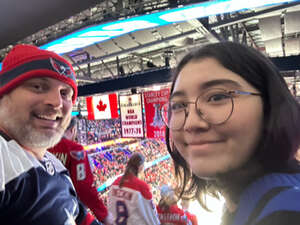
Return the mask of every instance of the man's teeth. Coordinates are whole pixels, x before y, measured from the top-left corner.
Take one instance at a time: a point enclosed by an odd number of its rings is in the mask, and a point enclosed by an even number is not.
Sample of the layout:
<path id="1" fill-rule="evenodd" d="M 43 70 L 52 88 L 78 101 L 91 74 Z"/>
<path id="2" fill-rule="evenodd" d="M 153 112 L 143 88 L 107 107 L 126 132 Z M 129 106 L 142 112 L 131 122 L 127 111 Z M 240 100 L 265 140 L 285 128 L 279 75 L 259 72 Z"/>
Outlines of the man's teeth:
<path id="1" fill-rule="evenodd" d="M 53 116 L 41 115 L 36 116 L 41 119 L 50 120 L 55 121 L 59 118 L 57 116 Z"/>

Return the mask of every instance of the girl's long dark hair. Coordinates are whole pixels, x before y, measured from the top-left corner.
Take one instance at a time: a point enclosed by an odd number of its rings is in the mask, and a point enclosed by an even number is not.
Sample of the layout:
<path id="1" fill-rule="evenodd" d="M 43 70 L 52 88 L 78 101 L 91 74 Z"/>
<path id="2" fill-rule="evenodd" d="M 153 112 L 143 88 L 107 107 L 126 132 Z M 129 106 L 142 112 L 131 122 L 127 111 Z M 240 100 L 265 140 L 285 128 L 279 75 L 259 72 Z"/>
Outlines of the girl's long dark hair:
<path id="1" fill-rule="evenodd" d="M 264 113 L 263 130 L 261 139 L 256 149 L 252 158 L 239 170 L 223 176 L 223 183 L 218 183 L 211 181 L 201 179 L 192 174 L 186 162 L 180 154 L 170 139 L 170 130 L 166 130 L 166 138 L 167 148 L 174 161 L 175 168 L 175 172 L 181 197 L 196 198 L 203 207 L 207 209 L 205 199 L 206 193 L 217 197 L 220 189 L 230 192 L 238 198 L 239 194 L 247 184 L 259 176 L 273 172 L 295 172 L 298 168 L 295 169 L 291 167 L 294 155 L 298 148 L 300 143 L 300 108 L 299 104 L 289 90 L 286 83 L 273 63 L 266 57 L 255 49 L 241 44 L 230 42 L 222 42 L 220 43 L 210 44 L 189 53 L 182 58 L 174 72 L 174 76 L 171 88 L 171 94 L 173 91 L 175 82 L 181 70 L 190 62 L 195 62 L 202 59 L 208 58 L 212 58 L 216 60 L 224 67 L 239 75 L 259 91 L 262 95 Z"/>

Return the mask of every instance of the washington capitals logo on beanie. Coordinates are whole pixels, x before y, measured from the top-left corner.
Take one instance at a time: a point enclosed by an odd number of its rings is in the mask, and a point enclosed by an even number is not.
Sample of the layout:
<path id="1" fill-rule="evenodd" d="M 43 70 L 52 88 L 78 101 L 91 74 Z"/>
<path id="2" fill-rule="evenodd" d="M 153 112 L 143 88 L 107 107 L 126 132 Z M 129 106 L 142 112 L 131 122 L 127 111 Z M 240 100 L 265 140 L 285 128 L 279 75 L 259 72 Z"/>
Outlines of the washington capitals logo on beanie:
<path id="1" fill-rule="evenodd" d="M 67 64 L 64 64 L 64 63 L 53 58 L 50 58 L 51 65 L 53 66 L 54 70 L 55 70 L 60 74 L 66 76 L 71 77 L 72 73 L 71 69 L 70 68 Z"/>
<path id="2" fill-rule="evenodd" d="M 50 51 L 44 50 L 32 45 L 16 45 L 7 55 L 3 61 L 2 68 L 0 72 L 0 97 L 15 88 L 26 80 L 37 77 L 48 77 L 56 79 L 69 85 L 73 88 L 74 93 L 72 99 L 74 104 L 77 97 L 77 87 L 75 73 L 71 64 L 67 60 L 55 53 Z"/>

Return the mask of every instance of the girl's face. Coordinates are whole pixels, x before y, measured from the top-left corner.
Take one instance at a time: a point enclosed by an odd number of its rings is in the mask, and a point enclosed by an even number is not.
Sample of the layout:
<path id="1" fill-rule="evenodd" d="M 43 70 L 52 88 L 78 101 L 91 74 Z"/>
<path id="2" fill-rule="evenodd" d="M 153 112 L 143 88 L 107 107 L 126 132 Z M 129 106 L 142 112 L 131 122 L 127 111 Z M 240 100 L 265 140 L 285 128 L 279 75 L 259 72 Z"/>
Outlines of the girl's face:
<path id="1" fill-rule="evenodd" d="M 234 109 L 231 116 L 225 123 L 218 125 L 212 125 L 203 120 L 196 111 L 194 104 L 188 104 L 187 109 L 188 113 L 184 124 L 182 128 L 178 130 L 172 130 L 171 135 L 175 145 L 182 157 L 185 159 L 193 173 L 199 177 L 205 177 L 212 178 L 219 174 L 225 173 L 229 171 L 240 167 L 249 159 L 254 152 L 260 139 L 263 125 L 263 104 L 261 96 L 233 94 Z M 182 102 L 194 102 L 198 96 L 214 88 L 224 89 L 228 91 L 235 90 L 258 93 L 258 90 L 251 85 L 239 75 L 225 68 L 216 60 L 212 58 L 206 58 L 192 61 L 185 65 L 179 74 L 175 84 L 174 89 L 171 95 L 171 101 Z M 214 100 L 220 101 L 217 96 Z M 215 114 L 215 111 L 210 112 Z"/>

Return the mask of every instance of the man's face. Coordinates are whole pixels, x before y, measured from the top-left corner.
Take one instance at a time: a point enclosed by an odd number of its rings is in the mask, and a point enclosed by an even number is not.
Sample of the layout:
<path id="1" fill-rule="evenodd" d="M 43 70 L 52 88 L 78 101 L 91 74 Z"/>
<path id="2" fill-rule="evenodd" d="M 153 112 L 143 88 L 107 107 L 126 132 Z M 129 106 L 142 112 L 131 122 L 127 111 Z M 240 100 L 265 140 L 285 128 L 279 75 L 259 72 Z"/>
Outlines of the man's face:
<path id="1" fill-rule="evenodd" d="M 47 148 L 54 146 L 61 138 L 71 118 L 72 102 L 73 89 L 68 85 L 56 79 L 45 77 L 40 77 L 27 80 L 0 99 L 0 127 L 10 136 L 26 149 L 39 158 L 42 157 Z"/>

